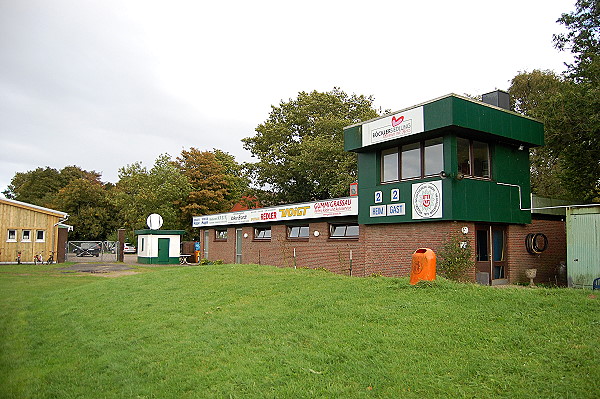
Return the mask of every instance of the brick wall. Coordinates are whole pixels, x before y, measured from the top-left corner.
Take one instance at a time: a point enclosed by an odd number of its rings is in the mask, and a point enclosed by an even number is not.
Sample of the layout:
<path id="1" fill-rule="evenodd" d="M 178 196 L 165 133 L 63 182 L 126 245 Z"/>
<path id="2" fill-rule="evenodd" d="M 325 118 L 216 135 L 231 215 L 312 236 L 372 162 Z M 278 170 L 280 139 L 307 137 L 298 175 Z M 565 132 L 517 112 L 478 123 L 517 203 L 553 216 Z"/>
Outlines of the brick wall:
<path id="1" fill-rule="evenodd" d="M 286 225 L 271 225 L 271 240 L 255 240 L 253 227 L 247 226 L 242 228 L 242 233 L 247 235 L 242 241 L 242 263 L 262 264 L 283 267 L 292 267 L 325 268 L 333 272 L 343 274 L 350 274 L 350 251 L 352 251 L 352 261 L 353 275 L 364 275 L 363 267 L 364 261 L 363 249 L 359 239 L 329 239 L 329 224 L 325 222 L 309 223 L 310 234 L 308 239 L 288 239 Z M 227 263 L 235 263 L 235 228 L 228 228 L 228 241 L 214 241 L 215 233 L 214 229 L 209 230 L 210 239 L 209 246 L 209 260 L 215 260 L 220 259 Z M 314 231 L 319 231 L 319 237 L 314 236 Z"/>
<path id="2" fill-rule="evenodd" d="M 235 246 L 236 228 L 227 228 L 227 240 L 225 241 L 215 239 L 215 229 L 209 229 L 209 254 L 208 259 L 213 261 L 217 260 L 221 260 L 225 263 L 235 263 Z M 205 250 L 204 245 L 204 238 L 202 238 L 201 245 L 201 249 L 202 251 L 201 256 L 203 256 Z M 204 233 L 203 231 L 199 237 L 204 237 Z"/>
<path id="3" fill-rule="evenodd" d="M 475 259 L 475 224 L 471 222 L 444 222 L 422 222 L 380 225 L 361 225 L 359 239 L 329 239 L 329 224 L 325 222 L 314 222 L 309 224 L 310 234 L 308 239 L 297 240 L 287 239 L 286 225 L 271 225 L 272 239 L 267 241 L 254 240 L 254 226 L 244 226 L 241 231 L 248 236 L 242 239 L 242 263 L 249 263 L 288 267 L 325 268 L 335 273 L 350 274 L 350 252 L 352 251 L 352 275 L 357 276 L 367 276 L 377 274 L 393 277 L 404 277 L 410 275 L 413 253 L 420 248 L 429 248 L 438 254 L 447 238 L 456 233 L 470 243 L 473 259 Z M 508 276 L 510 283 L 527 282 L 524 273 L 525 269 L 534 267 L 538 269 L 538 276 L 536 282 L 556 281 L 556 268 L 560 261 L 566 260 L 566 238 L 564 222 L 551 220 L 533 220 L 531 225 L 507 225 L 506 230 L 506 249 Z M 235 227 L 228 228 L 228 239 L 224 241 L 215 241 L 215 229 L 210 229 L 209 260 L 222 260 L 226 263 L 235 263 Z M 532 255 L 527 252 L 524 244 L 526 235 L 530 233 L 544 233 L 549 239 L 548 249 L 540 254 Z M 475 282 L 475 268 L 469 274 L 470 280 Z M 464 236 L 461 231 L 461 227 L 467 227 L 470 231 Z M 315 238 L 314 231 L 319 231 L 320 235 Z"/>
<path id="4" fill-rule="evenodd" d="M 561 261 L 566 263 L 566 229 L 565 222 L 556 220 L 538 220 L 534 219 L 530 225 L 511 225 L 507 227 L 508 235 L 508 266 L 509 278 L 512 283 L 521 282 L 529 282 L 525 275 L 525 269 L 533 268 L 537 268 L 537 275 L 534 282 L 545 282 L 565 284 L 564 277 L 559 275 L 557 268 Z M 548 246 L 546 250 L 539 254 L 533 255 L 527 252 L 525 245 L 525 239 L 528 233 L 542 233 L 546 235 L 548 239 Z"/>
<path id="5" fill-rule="evenodd" d="M 474 229 L 472 223 L 447 222 L 417 222 L 398 224 L 361 226 L 365 234 L 361 238 L 366 243 L 365 258 L 365 275 L 378 274 L 387 276 L 402 277 L 410 275 L 413 253 L 420 248 L 429 248 L 437 254 L 448 237 L 453 234 L 458 234 L 474 246 Z M 467 235 L 462 234 L 461 229 L 464 225 L 470 229 Z M 474 270 L 472 274 L 474 280 Z"/>

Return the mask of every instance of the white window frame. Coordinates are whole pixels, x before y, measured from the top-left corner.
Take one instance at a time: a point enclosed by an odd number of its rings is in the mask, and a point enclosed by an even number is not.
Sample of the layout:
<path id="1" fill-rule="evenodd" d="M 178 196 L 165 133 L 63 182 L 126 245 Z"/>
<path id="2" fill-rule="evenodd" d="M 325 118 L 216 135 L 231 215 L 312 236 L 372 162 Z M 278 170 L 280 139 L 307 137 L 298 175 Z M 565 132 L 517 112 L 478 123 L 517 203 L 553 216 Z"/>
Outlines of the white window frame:
<path id="1" fill-rule="evenodd" d="M 8 229 L 7 232 L 7 238 L 6 242 L 17 242 L 17 229 Z M 14 238 L 11 239 L 11 231 Z"/>
<path id="2" fill-rule="evenodd" d="M 269 227 L 256 227 L 254 230 L 254 240 L 261 241 L 270 241 L 272 237 L 272 230 L 271 226 L 267 226 Z M 264 234 L 260 234 L 263 233 L 264 231 Z"/>
<path id="3" fill-rule="evenodd" d="M 215 229 L 215 241 L 227 241 L 228 237 L 228 233 L 227 229 Z"/>
<path id="4" fill-rule="evenodd" d="M 46 234 L 45 235 L 45 230 L 36 230 L 35 241 L 38 242 L 45 242 Z M 42 237 L 40 240 L 39 235 L 40 231 L 42 233 Z"/>
<path id="5" fill-rule="evenodd" d="M 360 227 L 358 223 L 336 223 L 334 224 L 330 224 L 330 234 L 329 239 L 359 239 L 359 231 Z M 342 235 L 333 235 L 337 228 L 343 228 L 344 234 Z M 348 230 L 350 229 L 354 230 L 355 227 L 358 230 L 356 235 L 348 234 Z"/>
<path id="6" fill-rule="evenodd" d="M 23 229 L 21 235 L 21 242 L 31 242 L 32 240 L 32 235 L 31 237 L 32 231 L 29 229 Z M 27 232 L 27 239 L 25 236 Z"/>
<path id="7" fill-rule="evenodd" d="M 309 225 L 294 225 L 292 226 L 287 226 L 287 238 L 293 240 L 305 240 L 309 238 L 310 234 L 310 232 Z M 302 232 L 306 232 L 306 235 L 301 235 Z M 292 232 L 298 233 L 296 234 L 298 235 L 293 235 Z"/>

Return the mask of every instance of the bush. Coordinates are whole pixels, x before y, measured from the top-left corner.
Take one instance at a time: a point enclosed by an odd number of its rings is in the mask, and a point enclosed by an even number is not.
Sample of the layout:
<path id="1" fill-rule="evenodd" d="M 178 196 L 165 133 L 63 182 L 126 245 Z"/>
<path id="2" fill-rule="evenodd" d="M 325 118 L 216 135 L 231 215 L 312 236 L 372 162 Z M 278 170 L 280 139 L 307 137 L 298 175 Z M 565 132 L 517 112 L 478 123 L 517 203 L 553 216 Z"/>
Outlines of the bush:
<path id="1" fill-rule="evenodd" d="M 437 264 L 439 272 L 445 277 L 451 280 L 464 282 L 469 280 L 468 272 L 473 269 L 475 265 L 471 251 L 471 244 L 467 237 L 458 235 L 453 235 L 447 239 L 437 255 Z"/>
<path id="2" fill-rule="evenodd" d="M 220 265 L 224 263 L 223 260 L 219 260 L 211 261 L 205 258 L 202 258 L 199 263 L 201 265 Z"/>

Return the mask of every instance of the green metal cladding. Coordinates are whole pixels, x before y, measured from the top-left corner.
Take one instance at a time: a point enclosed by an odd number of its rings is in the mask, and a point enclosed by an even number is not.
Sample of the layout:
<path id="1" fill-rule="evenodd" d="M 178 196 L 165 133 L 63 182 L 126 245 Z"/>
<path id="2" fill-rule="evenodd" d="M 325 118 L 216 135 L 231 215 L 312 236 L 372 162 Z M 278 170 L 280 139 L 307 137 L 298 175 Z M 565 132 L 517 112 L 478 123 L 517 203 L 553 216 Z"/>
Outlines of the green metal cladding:
<path id="1" fill-rule="evenodd" d="M 528 148 L 543 145 L 543 125 L 539 122 L 512 112 L 455 95 L 449 95 L 418 106 L 423 108 L 423 132 L 412 135 L 363 147 L 363 125 L 350 126 L 344 130 L 345 150 L 358 152 L 359 223 L 367 224 L 454 220 L 494 223 L 515 223 L 522 224 L 531 222 L 531 212 L 520 210 L 530 208 L 530 168 Z M 379 153 L 381 149 L 426 139 L 434 137 L 443 137 L 443 163 L 447 178 L 437 176 L 384 184 L 380 183 L 381 171 Z M 470 178 L 458 179 L 457 136 L 488 142 L 490 151 L 491 179 Z M 442 208 L 441 217 L 418 219 L 413 218 L 412 194 L 413 186 L 423 183 L 440 181 L 441 186 Z M 406 214 L 380 217 L 371 217 L 371 207 L 393 205 L 404 204 Z M 392 201 L 392 193 L 399 192 L 399 197 Z M 375 196 L 381 193 L 381 202 L 376 202 Z"/>

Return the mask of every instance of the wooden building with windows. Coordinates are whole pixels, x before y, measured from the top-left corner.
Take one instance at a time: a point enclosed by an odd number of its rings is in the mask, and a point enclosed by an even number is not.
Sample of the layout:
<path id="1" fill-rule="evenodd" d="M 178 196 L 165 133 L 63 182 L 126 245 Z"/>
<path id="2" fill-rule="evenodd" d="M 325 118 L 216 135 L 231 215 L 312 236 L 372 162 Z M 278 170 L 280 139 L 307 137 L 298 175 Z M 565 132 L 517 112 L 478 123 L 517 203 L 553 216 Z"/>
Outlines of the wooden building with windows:
<path id="1" fill-rule="evenodd" d="M 33 263 L 34 255 L 41 254 L 44 262 L 53 251 L 55 260 L 60 259 L 60 251 L 64 260 L 64 251 L 68 229 L 58 226 L 68 218 L 68 213 L 62 212 L 27 203 L 4 198 L 0 198 L 0 231 L 2 235 L 0 243 L 0 263 L 17 263 L 19 251 L 21 263 Z"/>
<path id="2" fill-rule="evenodd" d="M 405 276 L 410 273 L 412 255 L 416 249 L 425 247 L 438 251 L 451 236 L 458 236 L 471 248 L 475 267 L 471 272 L 472 281 L 491 285 L 525 281 L 524 269 L 537 268 L 540 281 L 555 279 L 556 269 L 566 256 L 565 222 L 559 217 L 540 213 L 531 207 L 529 148 L 543 145 L 543 124 L 500 107 L 508 104 L 508 93 L 494 92 L 487 95 L 495 104 L 489 104 L 452 94 L 381 117 L 347 127 L 344 131 L 345 149 L 358 154 L 358 196 L 329 201 L 352 201 L 352 213 L 321 215 L 314 212 L 325 201 L 257 210 L 252 214 L 221 214 L 195 218 L 195 226 L 201 228 L 204 257 L 239 263 L 260 263 L 286 267 L 323 267 L 332 271 L 362 276 L 372 275 Z M 530 253 L 524 242 L 531 234 L 548 238 L 547 251 Z"/>

